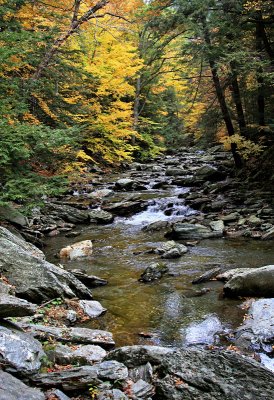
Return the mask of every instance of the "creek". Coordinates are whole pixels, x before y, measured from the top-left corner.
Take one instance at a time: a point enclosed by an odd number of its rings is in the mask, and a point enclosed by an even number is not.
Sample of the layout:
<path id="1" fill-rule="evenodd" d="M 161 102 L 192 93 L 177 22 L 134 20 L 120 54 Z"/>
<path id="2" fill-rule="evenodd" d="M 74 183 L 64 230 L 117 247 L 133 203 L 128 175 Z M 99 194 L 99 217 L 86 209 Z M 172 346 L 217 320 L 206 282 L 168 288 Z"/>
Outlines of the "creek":
<path id="1" fill-rule="evenodd" d="M 190 189 L 172 186 L 165 189 L 151 189 L 134 192 L 134 196 L 150 201 L 147 209 L 130 217 L 116 217 L 114 223 L 107 225 L 81 225 L 81 235 L 74 239 L 69 239 L 63 235 L 48 239 L 45 253 L 48 260 L 56 263 L 55 255 L 61 248 L 78 241 L 89 239 L 93 240 L 94 250 L 92 258 L 62 263 L 67 270 L 76 268 L 108 280 L 108 285 L 93 289 L 94 299 L 100 301 L 109 312 L 99 318 L 87 322 L 84 326 L 91 328 L 108 330 L 112 332 L 117 346 L 140 344 L 150 344 L 166 346 L 175 345 L 180 347 L 183 343 L 183 333 L 186 327 L 195 322 L 201 321 L 208 315 L 218 316 L 225 330 L 236 328 L 243 320 L 244 311 L 239 307 L 242 301 L 222 298 L 222 282 L 212 281 L 198 285 L 192 285 L 192 280 L 206 271 L 219 265 L 232 267 L 257 267 L 273 263 L 274 249 L 271 241 L 258 241 L 240 238 L 236 239 L 211 239 L 201 241 L 195 246 L 189 248 L 189 252 L 178 259 L 164 260 L 169 268 L 169 273 L 160 280 L 149 284 L 139 283 L 138 279 L 145 268 L 153 262 L 159 262 L 159 255 L 144 253 L 148 249 L 157 247 L 166 240 L 161 231 L 147 232 L 141 229 L 149 223 L 161 220 L 175 221 L 186 215 L 194 215 L 195 211 L 185 205 L 183 199 L 179 199 L 178 195 Z M 200 297 L 191 296 L 195 291 L 204 287 L 211 288 L 208 293 Z M 147 338 L 139 335 L 139 333 L 150 333 Z"/>

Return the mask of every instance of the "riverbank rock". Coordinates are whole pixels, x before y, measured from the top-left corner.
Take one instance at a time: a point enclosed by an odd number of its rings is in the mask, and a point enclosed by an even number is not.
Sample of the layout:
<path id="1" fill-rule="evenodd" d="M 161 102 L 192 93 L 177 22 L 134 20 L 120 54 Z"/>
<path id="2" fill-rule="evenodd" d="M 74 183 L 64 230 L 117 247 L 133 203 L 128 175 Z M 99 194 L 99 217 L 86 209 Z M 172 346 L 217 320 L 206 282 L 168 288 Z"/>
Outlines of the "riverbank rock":
<path id="1" fill-rule="evenodd" d="M 48 214 L 68 222 L 70 222 L 74 224 L 88 222 L 89 218 L 89 214 L 88 210 L 80 210 L 74 207 L 67 205 L 63 204 L 59 204 L 51 203 L 47 205 L 46 210 Z"/>
<path id="2" fill-rule="evenodd" d="M 16 297 L 5 294 L 0 294 L 0 318 L 13 317 L 20 317 L 33 315 L 35 313 L 37 306 L 25 300 L 17 298 Z"/>
<path id="3" fill-rule="evenodd" d="M 45 396 L 40 390 L 31 388 L 13 376 L 6 372 L 0 370 L 0 399 L 3 400 L 45 400 Z"/>
<path id="4" fill-rule="evenodd" d="M 16 208 L 11 206 L 12 205 L 4 205 L 0 206 L 0 220 L 5 220 L 9 222 L 22 228 L 24 227 L 28 227 L 29 223 L 28 219 L 17 209 Z"/>
<path id="5" fill-rule="evenodd" d="M 224 288 L 224 292 L 225 296 L 230 297 L 246 296 L 265 297 L 273 297 L 274 289 L 274 265 L 269 265 L 259 268 L 255 268 L 250 271 L 245 272 L 235 275 L 225 284 Z"/>
<path id="6" fill-rule="evenodd" d="M 4 327 L 0 326 L 0 361 L 4 364 L 6 369 L 11 372 L 16 372 L 27 375 L 32 374 L 38 371 L 41 365 L 41 360 L 45 355 L 45 354 L 40 343 L 30 335 L 19 331 L 8 329 Z"/>
<path id="7" fill-rule="evenodd" d="M 263 398 L 267 400 L 273 400 L 274 380 L 274 375 L 255 361 L 234 352 L 226 352 L 192 349 L 184 350 L 147 346 L 129 346 L 112 351 L 107 357 L 110 359 L 114 359 L 123 363 L 130 369 L 143 365 L 149 362 L 152 366 L 153 372 L 152 384 L 155 391 L 155 398 L 163 400 L 225 400 L 260 399 L 263 392 Z"/>
<path id="8" fill-rule="evenodd" d="M 108 284 L 108 281 L 104 279 L 93 275 L 89 275 L 84 272 L 84 271 L 76 269 L 72 269 L 74 270 L 70 270 L 70 274 L 71 273 L 79 280 L 85 285 L 90 288 L 92 288 L 100 286 L 104 286 Z"/>
<path id="9" fill-rule="evenodd" d="M 25 245 L 25 242 L 9 232 L 9 237 L 0 237 L 0 273 L 8 279 L 10 283 L 14 286 L 17 296 L 36 303 L 49 300 L 58 297 L 77 297 L 89 299 L 92 298 L 91 292 L 77 279 L 73 275 L 61 268 L 44 260 L 40 256 L 40 250 L 37 249 L 38 253 L 38 257 L 34 256 L 33 245 L 29 244 Z"/>
<path id="10" fill-rule="evenodd" d="M 25 329 L 35 337 L 40 340 L 44 340 L 53 339 L 57 341 L 77 343 L 98 345 L 106 349 L 112 349 L 115 345 L 112 334 L 110 332 L 101 330 L 85 328 L 76 327 L 66 328 L 61 328 L 57 327 L 40 325 L 36 324 L 17 324 L 21 327 Z"/>
<path id="11" fill-rule="evenodd" d="M 145 269 L 145 270 L 141 275 L 141 276 L 139 279 L 140 282 L 148 283 L 153 281 L 161 279 L 164 274 L 168 272 L 168 268 L 165 264 L 159 263 L 154 263 Z"/>
<path id="12" fill-rule="evenodd" d="M 167 259 L 178 258 L 180 257 L 188 251 L 188 248 L 182 244 L 177 243 L 174 241 L 169 241 L 165 243 L 164 243 L 158 248 L 155 250 L 156 254 L 160 254 L 162 258 Z"/>
<path id="13" fill-rule="evenodd" d="M 274 298 L 267 299 L 261 299 L 253 302 L 248 312 L 244 322 L 236 332 L 235 338 L 235 344 L 240 347 L 246 349 L 254 351 L 263 351 L 269 353 L 273 353 L 274 337 Z"/>
<path id="14" fill-rule="evenodd" d="M 93 211 L 89 211 L 89 215 L 90 221 L 91 223 L 102 224 L 111 224 L 114 220 L 114 216 L 109 212 L 101 210 L 91 210 Z"/>
<path id="15" fill-rule="evenodd" d="M 205 225 L 198 224 L 184 223 L 178 222 L 173 225 L 173 228 L 171 232 L 168 236 L 174 239 L 185 240 L 196 240 L 212 238 L 217 238 L 222 237 L 222 231 L 214 231 L 208 227 L 204 226 Z"/>
<path id="16" fill-rule="evenodd" d="M 59 253 L 59 257 L 62 259 L 76 260 L 77 259 L 91 256 L 93 251 L 93 245 L 91 240 L 83 240 L 85 241 L 78 242 L 61 249 Z"/>
<path id="17" fill-rule="evenodd" d="M 50 360 L 54 363 L 61 365 L 75 364 L 80 365 L 92 365 L 96 362 L 101 362 L 107 353 L 102 347 L 94 345 L 80 345 L 72 348 L 66 345 L 59 344 L 53 349 L 47 351 L 47 355 Z"/>
<path id="18" fill-rule="evenodd" d="M 126 201 L 114 203 L 106 205 L 103 206 L 104 210 L 120 216 L 129 216 L 142 211 L 147 207 L 147 203 L 142 200 L 137 200 L 139 201 Z"/>

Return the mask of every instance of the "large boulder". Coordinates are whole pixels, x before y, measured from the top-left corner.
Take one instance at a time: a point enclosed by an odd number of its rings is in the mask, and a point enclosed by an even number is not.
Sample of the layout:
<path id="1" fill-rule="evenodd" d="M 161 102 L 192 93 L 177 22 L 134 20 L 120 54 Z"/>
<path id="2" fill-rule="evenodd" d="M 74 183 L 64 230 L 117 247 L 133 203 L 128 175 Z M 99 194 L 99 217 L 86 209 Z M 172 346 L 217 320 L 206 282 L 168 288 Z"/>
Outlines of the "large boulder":
<path id="1" fill-rule="evenodd" d="M 164 274 L 168 272 L 168 268 L 165 264 L 161 263 L 153 263 L 145 269 L 145 270 L 141 275 L 139 279 L 140 282 L 142 282 L 146 283 L 151 282 L 155 280 L 161 279 L 161 278 Z"/>
<path id="2" fill-rule="evenodd" d="M 72 348 L 66 345 L 58 344 L 55 348 L 48 351 L 47 353 L 48 357 L 51 361 L 60 365 L 76 364 L 77 365 L 91 365 L 102 360 L 107 354 L 107 353 L 102 347 L 94 345 L 85 345 L 75 346 Z"/>
<path id="3" fill-rule="evenodd" d="M 12 372 L 18 372 L 22 374 L 31 374 L 37 372 L 41 366 L 41 359 L 46 355 L 43 351 L 40 343 L 30 335 L 19 331 L 8 329 L 4 327 L 0 326 L 0 360 L 6 367 L 6 369 Z"/>
<path id="4" fill-rule="evenodd" d="M 225 296 L 230 297 L 246 296 L 267 297 L 273 297 L 274 289 L 274 265 L 269 265 L 260 268 L 256 268 L 252 270 L 234 275 L 224 286 L 224 292 Z"/>
<path id="5" fill-rule="evenodd" d="M 75 260 L 81 258 L 89 257 L 91 256 L 93 251 L 92 246 L 93 248 L 92 241 L 90 240 L 83 240 L 85 241 L 78 242 L 71 245 L 66 246 L 66 247 L 61 249 L 59 253 L 59 258 L 64 259 Z"/>
<path id="6" fill-rule="evenodd" d="M 164 243 L 154 251 L 158 254 L 160 254 L 162 258 L 167 259 L 178 258 L 180 257 L 188 251 L 188 248 L 182 244 L 178 243 L 174 241 L 169 241 L 165 243 Z"/>
<path id="7" fill-rule="evenodd" d="M 89 212 L 90 221 L 91 223 L 102 224 L 109 224 L 113 222 L 114 220 L 114 216 L 109 212 L 102 210 L 93 210 Z"/>
<path id="8" fill-rule="evenodd" d="M 0 274 L 6 277 L 11 284 L 14 285 L 17 296 L 35 302 L 46 301 L 53 298 L 62 296 L 69 297 L 92 298 L 90 291 L 80 281 L 67 271 L 48 262 L 41 258 L 39 249 L 37 255 L 33 245 L 28 244 L 13 234 L 9 233 L 8 236 L 0 236 Z"/>
<path id="9" fill-rule="evenodd" d="M 84 300 L 80 300 L 79 302 L 79 306 L 83 309 L 84 313 L 91 318 L 95 318 L 103 314 L 108 310 L 102 306 L 100 302 L 96 301 Z"/>
<path id="10" fill-rule="evenodd" d="M 63 204 L 59 204 L 51 203 L 47 205 L 46 210 L 50 214 L 54 217 L 76 224 L 77 223 L 84 223 L 88 221 L 89 219 L 89 215 L 88 210 L 80 210 L 74 207 L 67 205 Z"/>
<path id="11" fill-rule="evenodd" d="M 215 181 L 220 180 L 225 178 L 225 174 L 214 167 L 209 165 L 205 165 L 196 170 L 195 175 L 198 179 L 208 180 L 211 181 Z"/>
<path id="12" fill-rule="evenodd" d="M 40 390 L 31 388 L 13 376 L 6 372 L 0 370 L 0 399 L 3 400 L 45 400 L 45 396 Z"/>
<path id="13" fill-rule="evenodd" d="M 206 344 L 208 345 L 217 343 L 219 339 L 218 333 L 219 335 L 223 330 L 222 324 L 218 317 L 214 315 L 209 315 L 202 321 L 195 322 L 186 328 L 182 329 L 181 332 L 184 344 L 188 346 L 193 345 L 202 345 Z"/>
<path id="14" fill-rule="evenodd" d="M 121 216 L 129 216 L 142 211 L 147 207 L 147 203 L 142 200 L 138 200 L 134 201 L 128 201 L 118 202 L 106 205 L 103 206 L 104 210 L 108 211 L 114 214 Z"/>
<path id="15" fill-rule="evenodd" d="M 174 224 L 172 231 L 169 235 L 171 237 L 175 239 L 184 240 L 197 240 L 211 238 L 217 238 L 222 237 L 222 231 L 217 231 L 210 229 L 210 228 L 200 224 L 183 223 L 179 222 Z"/>
<path id="16" fill-rule="evenodd" d="M 0 217 L 1 221 L 2 219 L 10 222 L 11 223 L 20 227 L 27 227 L 29 224 L 28 220 L 19 210 L 14 207 L 10 205 L 4 205 L 0 206 Z"/>
<path id="17" fill-rule="evenodd" d="M 16 298 L 16 297 L 5 294 L 0 294 L 0 318 L 13 317 L 20 317 L 32 315 L 35 313 L 36 309 L 36 305 L 33 304 L 23 299 Z"/>

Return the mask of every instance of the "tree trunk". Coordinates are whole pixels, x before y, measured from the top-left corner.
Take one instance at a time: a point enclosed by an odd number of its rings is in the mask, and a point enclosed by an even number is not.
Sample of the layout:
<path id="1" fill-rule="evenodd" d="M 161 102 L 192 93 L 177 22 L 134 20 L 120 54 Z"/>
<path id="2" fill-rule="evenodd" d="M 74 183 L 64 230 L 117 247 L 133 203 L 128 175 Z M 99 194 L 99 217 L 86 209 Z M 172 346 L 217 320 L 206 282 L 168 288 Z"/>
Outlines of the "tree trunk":
<path id="1" fill-rule="evenodd" d="M 259 126 L 265 126 L 265 97 L 264 80 L 262 75 L 263 73 L 263 69 L 260 65 L 257 69 L 257 79 L 258 89 L 257 96 L 258 118 L 258 122 Z M 263 36 L 264 28 L 261 22 L 258 20 L 256 23 L 256 47 L 257 53 L 259 60 L 262 60 L 263 42 Z M 262 14 L 258 13 L 258 19 L 260 19 Z"/>
<path id="2" fill-rule="evenodd" d="M 235 61 L 231 61 L 230 64 L 232 74 L 231 75 L 231 80 L 232 94 L 233 100 L 235 104 L 237 115 L 237 119 L 240 131 L 243 136 L 246 136 L 246 123 L 244 113 L 241 96 L 238 81 L 237 66 Z"/>
<path id="3" fill-rule="evenodd" d="M 207 28 L 205 19 L 204 17 L 203 21 L 203 30 L 205 42 L 207 46 L 209 51 L 208 56 L 208 60 L 210 67 L 214 86 L 222 114 L 223 119 L 225 123 L 228 135 L 232 137 L 235 133 L 229 110 L 227 106 L 226 101 L 218 73 L 217 65 L 214 59 L 211 54 L 212 47 L 210 35 L 208 28 Z M 238 152 L 236 143 L 231 143 L 231 149 L 236 167 L 238 168 L 242 167 L 242 160 Z"/>
<path id="4" fill-rule="evenodd" d="M 134 103 L 134 107 L 133 112 L 134 110 L 133 130 L 137 132 L 138 130 L 139 121 L 140 103 L 141 85 L 141 76 L 138 76 L 136 84 L 136 89 Z M 135 144 L 136 137 L 134 135 L 132 138 L 132 144 Z"/>

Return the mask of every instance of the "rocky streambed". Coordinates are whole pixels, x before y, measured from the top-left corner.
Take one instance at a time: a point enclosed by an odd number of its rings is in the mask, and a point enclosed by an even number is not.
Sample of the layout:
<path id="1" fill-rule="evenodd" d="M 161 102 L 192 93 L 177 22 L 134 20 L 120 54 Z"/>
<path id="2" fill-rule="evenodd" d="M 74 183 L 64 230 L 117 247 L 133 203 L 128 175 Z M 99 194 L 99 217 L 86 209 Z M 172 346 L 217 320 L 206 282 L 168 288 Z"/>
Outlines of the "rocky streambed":
<path id="1" fill-rule="evenodd" d="M 149 164 L 131 164 L 121 174 L 106 175 L 98 170 L 91 181 L 73 189 L 71 193 L 59 199 L 49 199 L 43 209 L 34 210 L 32 218 L 26 219 L 15 209 L 1 208 L 0 213 L 14 232 L 1 227 L 0 238 L 1 299 L 0 304 L 0 358 L 2 366 L 0 392 L 0 399 L 22 399 L 22 391 L 28 399 L 83 399 L 88 398 L 109 399 L 244 399 L 273 398 L 274 379 L 272 363 L 274 338 L 271 321 L 274 317 L 273 291 L 274 287 L 273 245 L 274 225 L 273 192 L 259 184 L 248 185 L 235 175 L 230 155 L 216 148 L 206 153 L 184 151 L 176 155 L 166 156 Z M 42 246 L 46 256 L 29 242 Z"/>

